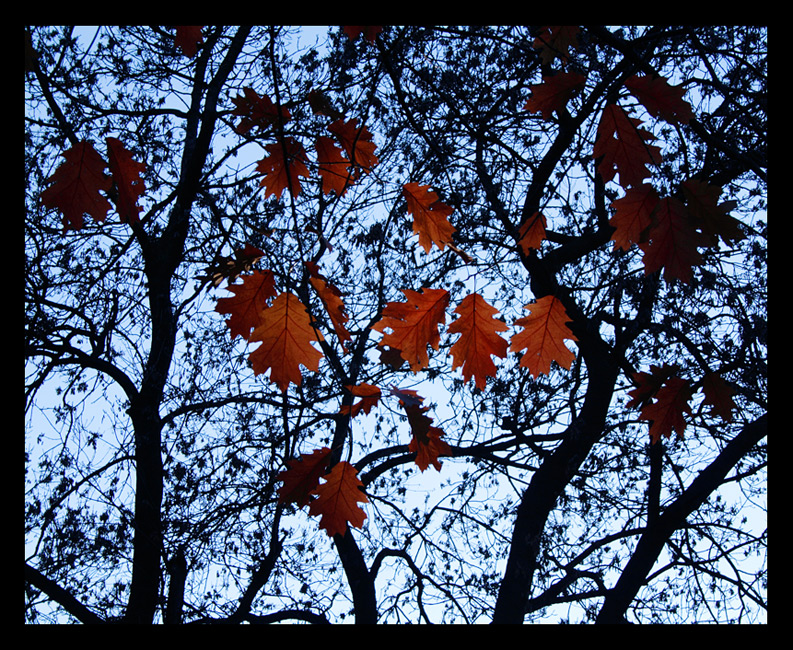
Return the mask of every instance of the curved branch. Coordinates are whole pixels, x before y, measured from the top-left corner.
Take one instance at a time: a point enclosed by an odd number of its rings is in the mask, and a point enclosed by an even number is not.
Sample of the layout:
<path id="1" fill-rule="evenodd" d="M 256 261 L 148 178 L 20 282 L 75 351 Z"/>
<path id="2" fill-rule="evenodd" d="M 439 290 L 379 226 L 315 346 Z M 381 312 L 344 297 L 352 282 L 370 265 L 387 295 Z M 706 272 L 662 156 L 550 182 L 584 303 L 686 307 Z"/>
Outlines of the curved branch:
<path id="1" fill-rule="evenodd" d="M 640 539 L 632 556 L 617 582 L 607 595 L 597 619 L 596 623 L 625 623 L 625 614 L 630 604 L 646 581 L 652 567 L 674 531 L 683 526 L 687 517 L 702 505 L 707 498 L 720 486 L 729 472 L 767 433 L 767 413 L 756 420 L 744 426 L 740 433 L 733 438 L 710 465 L 704 469 L 683 493 L 658 517 L 649 525 Z"/>

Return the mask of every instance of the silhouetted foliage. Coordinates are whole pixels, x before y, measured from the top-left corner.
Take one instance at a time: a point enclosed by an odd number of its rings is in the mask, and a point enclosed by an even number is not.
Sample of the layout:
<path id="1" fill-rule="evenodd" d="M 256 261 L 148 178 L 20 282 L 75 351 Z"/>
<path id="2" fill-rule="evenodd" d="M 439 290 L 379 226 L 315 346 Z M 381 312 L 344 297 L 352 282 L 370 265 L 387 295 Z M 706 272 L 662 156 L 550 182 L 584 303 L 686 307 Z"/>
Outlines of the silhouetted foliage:
<path id="1" fill-rule="evenodd" d="M 764 622 L 766 606 L 766 226 L 767 120 L 766 29 L 758 26 L 672 26 L 636 27 L 462 26 L 304 29 L 279 27 L 30 27 L 26 29 L 25 232 L 26 622 L 250 623 L 285 622 Z M 348 531 L 329 536 L 345 519 L 316 488 L 336 466 L 348 507 Z M 388 330 L 403 325 L 422 331 L 415 358 L 401 353 Z M 560 347 L 547 369 L 524 353 L 547 333 Z M 288 357 L 261 351 L 280 335 L 303 355 L 287 370 Z M 560 322 L 531 336 L 519 334 L 539 315 L 559 314 Z M 247 281 L 259 294 L 256 308 L 243 314 L 238 302 Z M 475 331 L 490 341 L 485 348 L 451 347 Z M 415 326 L 421 300 L 433 317 Z M 465 321 L 474 305 L 491 320 Z"/>

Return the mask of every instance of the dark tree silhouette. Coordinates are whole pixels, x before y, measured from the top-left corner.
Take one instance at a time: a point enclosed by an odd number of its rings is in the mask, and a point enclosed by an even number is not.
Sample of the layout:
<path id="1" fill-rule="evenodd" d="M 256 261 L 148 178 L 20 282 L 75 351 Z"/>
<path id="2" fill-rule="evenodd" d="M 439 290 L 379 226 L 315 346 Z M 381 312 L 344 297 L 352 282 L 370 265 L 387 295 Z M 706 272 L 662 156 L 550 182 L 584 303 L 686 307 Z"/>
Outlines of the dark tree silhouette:
<path id="1" fill-rule="evenodd" d="M 765 622 L 766 601 L 766 28 L 753 26 L 545 27 L 536 26 L 332 28 L 109 26 L 26 28 L 25 253 L 26 622 L 149 623 L 382 622 Z M 330 537 L 328 506 L 315 495 L 334 467 L 354 474 L 365 519 Z M 438 297 L 413 356 L 392 330 L 419 313 L 407 305 L 413 294 Z M 543 369 L 532 351 L 548 352 L 555 326 L 518 337 L 552 303 L 566 330 L 553 336 L 558 354 Z M 469 332 L 464 305 L 494 318 L 490 342 L 453 347 Z M 308 342 L 263 314 L 290 301 L 303 310 Z M 292 370 L 264 350 L 280 334 L 308 353 Z M 244 316 L 231 299 L 256 280 L 260 302 Z M 289 472 L 320 459 L 313 479 L 293 489 Z"/>

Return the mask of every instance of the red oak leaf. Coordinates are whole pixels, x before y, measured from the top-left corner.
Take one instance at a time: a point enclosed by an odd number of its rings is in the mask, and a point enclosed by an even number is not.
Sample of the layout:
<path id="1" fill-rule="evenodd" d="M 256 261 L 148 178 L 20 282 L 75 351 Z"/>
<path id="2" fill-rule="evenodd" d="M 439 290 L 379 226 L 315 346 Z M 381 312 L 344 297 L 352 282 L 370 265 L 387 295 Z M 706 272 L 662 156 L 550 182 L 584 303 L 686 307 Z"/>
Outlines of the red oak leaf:
<path id="1" fill-rule="evenodd" d="M 278 490 L 280 503 L 296 503 L 300 508 L 308 504 L 312 493 L 319 484 L 319 480 L 326 472 L 331 450 L 327 446 L 299 458 L 287 462 L 288 469 L 280 472 L 275 481 L 282 481 L 284 485 Z"/>
<path id="2" fill-rule="evenodd" d="M 390 389 L 389 394 L 398 398 L 401 405 L 405 404 L 415 406 L 421 406 L 424 400 L 424 398 L 420 396 L 416 390 L 412 389 L 405 389 L 392 386 Z"/>
<path id="3" fill-rule="evenodd" d="M 625 81 L 625 86 L 633 96 L 637 98 L 652 116 L 661 118 L 670 123 L 680 123 L 687 124 L 694 116 L 691 106 L 683 97 L 685 90 L 682 86 L 671 86 L 666 78 L 658 76 L 634 75 Z"/>
<path id="4" fill-rule="evenodd" d="M 262 312 L 267 308 L 268 302 L 276 294 L 273 274 L 270 270 L 264 271 L 254 270 L 251 275 L 244 276 L 242 284 L 229 285 L 228 290 L 235 294 L 233 297 L 218 298 L 215 309 L 218 313 L 231 315 L 227 322 L 232 338 L 239 336 L 248 341 L 252 331 L 262 323 Z"/>
<path id="5" fill-rule="evenodd" d="M 106 141 L 108 149 L 108 165 L 118 190 L 117 210 L 123 222 L 132 223 L 138 223 L 140 208 L 137 204 L 137 200 L 145 192 L 145 186 L 139 174 L 146 170 L 144 165 L 134 160 L 131 154 L 118 139 L 107 137 Z"/>
<path id="6" fill-rule="evenodd" d="M 654 444 L 660 440 L 662 436 L 669 438 L 674 430 L 682 440 L 686 425 L 684 415 L 691 412 L 688 402 L 692 394 L 691 387 L 687 381 L 676 376 L 672 376 L 657 392 L 657 400 L 644 406 L 640 412 L 639 419 L 651 421 L 650 430 L 651 442 Z"/>
<path id="7" fill-rule="evenodd" d="M 577 339 L 566 325 L 570 320 L 562 303 L 555 296 L 549 295 L 541 298 L 534 303 L 525 306 L 531 315 L 516 320 L 515 325 L 525 328 L 511 337 L 510 351 L 526 350 L 520 362 L 521 366 L 528 367 L 535 379 L 541 373 L 549 375 L 552 361 L 568 370 L 575 356 L 564 344 L 565 339 L 576 341 Z"/>
<path id="8" fill-rule="evenodd" d="M 283 142 L 278 142 L 264 146 L 270 155 L 257 163 L 257 171 L 266 175 L 259 183 L 266 188 L 265 198 L 271 195 L 280 198 L 284 190 L 288 189 L 293 196 L 298 196 L 301 188 L 299 178 L 300 176 L 309 177 L 309 172 L 306 166 L 308 161 L 305 151 L 302 145 L 292 137 L 286 137 Z"/>
<path id="9" fill-rule="evenodd" d="M 701 259 L 697 246 L 704 242 L 696 229 L 694 222 L 683 203 L 673 198 L 664 198 L 659 201 L 652 214 L 652 224 L 649 231 L 649 241 L 640 243 L 640 247 L 644 253 L 643 258 L 646 275 L 664 268 L 664 279 L 670 280 L 675 278 L 685 283 L 689 282 L 692 276 L 694 266 L 700 263 Z"/>
<path id="10" fill-rule="evenodd" d="M 320 516 L 320 528 L 324 529 L 331 538 L 336 534 L 345 535 L 349 524 L 359 529 L 366 518 L 366 514 L 357 503 L 368 503 L 368 499 L 363 490 L 363 485 L 357 477 L 357 472 L 353 466 L 345 461 L 341 461 L 334 466 L 329 474 L 323 476 L 326 482 L 318 485 L 311 494 L 316 497 L 309 504 L 309 514 L 313 516 Z"/>
<path id="11" fill-rule="evenodd" d="M 302 379 L 300 365 L 317 372 L 322 354 L 312 345 L 312 341 L 322 340 L 321 335 L 314 329 L 305 307 L 296 296 L 289 292 L 285 292 L 278 295 L 270 306 L 263 309 L 260 313 L 260 325 L 254 329 L 249 338 L 250 342 L 261 341 L 261 345 L 250 354 L 249 359 L 255 374 L 262 374 L 270 369 L 270 379 L 285 393 L 290 383 L 300 386 Z"/>
<path id="12" fill-rule="evenodd" d="M 198 46 L 203 41 L 202 26 L 176 26 L 175 42 L 185 56 L 191 57 L 196 54 Z"/>
<path id="13" fill-rule="evenodd" d="M 402 357 L 410 364 L 413 373 L 427 366 L 429 362 L 426 346 L 430 345 L 437 350 L 439 346 L 440 338 L 438 326 L 445 323 L 445 310 L 449 301 L 449 294 L 445 289 L 424 289 L 420 292 L 409 290 L 402 290 L 406 297 L 406 302 L 389 302 L 383 310 L 382 317 L 371 329 L 383 333 L 385 329 L 390 329 L 392 333 L 386 333 L 380 343 L 381 346 L 388 346 L 399 350 Z"/>
<path id="14" fill-rule="evenodd" d="M 632 399 L 626 404 L 630 408 L 641 408 L 650 403 L 665 382 L 677 373 L 677 367 L 665 363 L 662 367 L 651 365 L 649 373 L 643 372 L 638 372 L 633 374 L 633 380 L 636 387 L 628 392 Z"/>
<path id="15" fill-rule="evenodd" d="M 734 391 L 730 384 L 726 381 L 717 373 L 709 373 L 704 377 L 703 384 L 703 390 L 705 397 L 703 404 L 712 406 L 712 413 L 719 416 L 726 422 L 732 421 L 732 412 L 736 407 L 733 398 Z"/>
<path id="16" fill-rule="evenodd" d="M 342 196 L 352 181 L 352 174 L 350 168 L 350 162 L 339 148 L 335 144 L 332 138 L 325 136 L 319 136 L 315 143 L 319 168 L 319 174 L 322 180 L 322 189 L 325 194 L 333 192 L 338 196 Z"/>
<path id="17" fill-rule="evenodd" d="M 611 238 L 614 242 L 614 249 L 620 248 L 627 251 L 633 244 L 637 244 L 643 241 L 642 236 L 651 224 L 651 216 L 659 200 L 657 193 L 651 185 L 644 184 L 635 188 L 628 188 L 623 197 L 612 202 L 612 206 L 616 211 L 609 221 L 610 225 L 616 229 Z"/>
<path id="18" fill-rule="evenodd" d="M 413 215 L 413 232 L 419 235 L 419 243 L 428 254 L 434 242 L 442 251 L 446 245 L 452 243 L 452 236 L 456 229 L 448 222 L 448 217 L 454 209 L 439 201 L 436 193 L 431 191 L 427 185 L 423 186 L 415 183 L 406 183 L 403 187 L 403 195 L 406 200 L 408 213 Z"/>
<path id="19" fill-rule="evenodd" d="M 236 108 L 231 113 L 241 117 L 240 123 L 234 128 L 237 133 L 244 134 L 256 127 L 265 130 L 278 123 L 279 115 L 282 124 L 288 121 L 291 117 L 290 112 L 285 107 L 277 107 L 268 96 L 259 96 L 251 87 L 245 87 L 242 95 L 232 98 Z"/>
<path id="20" fill-rule="evenodd" d="M 310 274 L 309 281 L 317 292 L 330 318 L 335 331 L 343 349 L 346 351 L 346 342 L 351 340 L 351 336 L 345 326 L 346 323 L 349 319 L 339 290 L 327 281 L 327 279 L 320 274 L 318 265 L 313 262 L 305 262 Z"/>
<path id="21" fill-rule="evenodd" d="M 378 349 L 380 356 L 380 363 L 389 366 L 394 370 L 400 369 L 405 364 L 405 359 L 403 358 L 399 349 L 391 347 L 383 347 L 378 344 Z"/>
<path id="22" fill-rule="evenodd" d="M 353 165 L 367 173 L 379 162 L 375 154 L 376 146 L 372 140 L 372 136 L 365 126 L 358 127 L 357 118 L 346 121 L 339 119 L 329 125 L 328 129 L 337 139 L 346 153 L 349 160 Z"/>
<path id="23" fill-rule="evenodd" d="M 531 86 L 531 96 L 524 105 L 524 109 L 532 113 L 540 112 L 544 120 L 550 120 L 553 112 L 561 110 L 586 81 L 586 77 L 574 72 L 559 72 L 551 76 L 544 76 L 542 84 L 535 84 Z"/>
<path id="24" fill-rule="evenodd" d="M 539 212 L 535 212 L 533 216 L 525 221 L 519 229 L 519 239 L 518 244 L 525 255 L 529 255 L 530 249 L 540 249 L 541 243 L 546 238 L 546 230 L 547 222 L 545 217 Z"/>
<path id="25" fill-rule="evenodd" d="M 427 407 L 420 408 L 406 405 L 405 410 L 407 414 L 413 436 L 408 447 L 411 452 L 416 453 L 415 463 L 423 473 L 431 463 L 439 472 L 443 463 L 439 460 L 439 456 L 451 456 L 453 452 L 446 442 L 440 439 L 445 433 L 438 427 L 432 426 L 432 418 L 426 415 Z"/>
<path id="26" fill-rule="evenodd" d="M 415 463 L 423 473 L 431 463 L 439 472 L 442 464 L 438 457 L 453 455 L 452 449 L 441 438 L 445 434 L 440 428 L 432 425 L 433 419 L 425 414 L 430 408 L 422 406 L 423 399 L 415 390 L 392 388 L 391 393 L 399 398 L 400 404 L 405 411 L 411 429 L 412 437 L 408 450 L 416 454 Z"/>
<path id="27" fill-rule="evenodd" d="M 640 185 L 651 174 L 645 165 L 661 163 L 660 148 L 647 143 L 656 138 L 645 129 L 639 128 L 641 120 L 629 117 L 622 108 L 614 104 L 609 104 L 604 110 L 599 123 L 593 156 L 596 160 L 601 159 L 598 165 L 598 171 L 604 181 L 609 182 L 619 173 L 619 183 L 623 188 Z"/>
<path id="28" fill-rule="evenodd" d="M 477 388 L 484 389 L 487 376 L 495 376 L 496 368 L 491 357 L 506 358 L 508 343 L 497 333 L 509 329 L 504 323 L 492 317 L 499 311 L 490 305 L 476 292 L 465 297 L 454 311 L 461 316 L 449 325 L 448 331 L 452 334 L 459 333 L 460 337 L 450 350 L 453 360 L 452 371 L 461 365 L 463 377 L 466 383 L 473 375 Z"/>
<path id="29" fill-rule="evenodd" d="M 376 386 L 367 383 L 363 383 L 356 386 L 349 385 L 344 387 L 354 396 L 363 398 L 361 400 L 351 405 L 342 405 L 340 413 L 345 414 L 350 414 L 352 418 L 358 415 L 362 410 L 366 415 L 370 412 L 372 408 L 378 404 L 381 396 L 381 390 Z"/>
<path id="30" fill-rule="evenodd" d="M 89 214 L 98 222 L 102 222 L 111 208 L 110 201 L 99 192 L 109 192 L 112 184 L 111 178 L 104 173 L 107 162 L 97 153 L 91 141 L 83 141 L 62 153 L 65 160 L 47 180 L 51 185 L 41 193 L 41 199 L 44 206 L 50 208 L 57 208 L 63 215 L 64 229 L 81 229 L 84 224 L 84 214 Z"/>

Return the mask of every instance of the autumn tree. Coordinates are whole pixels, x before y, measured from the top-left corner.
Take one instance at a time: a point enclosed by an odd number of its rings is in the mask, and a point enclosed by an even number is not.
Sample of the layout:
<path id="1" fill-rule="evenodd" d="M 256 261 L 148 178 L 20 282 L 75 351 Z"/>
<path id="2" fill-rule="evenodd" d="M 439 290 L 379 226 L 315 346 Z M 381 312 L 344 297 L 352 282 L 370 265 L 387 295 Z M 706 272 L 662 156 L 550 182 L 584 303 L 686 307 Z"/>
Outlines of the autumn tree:
<path id="1" fill-rule="evenodd" d="M 762 622 L 766 607 L 766 30 L 752 26 L 575 27 L 571 26 L 298 28 L 139 26 L 104 28 L 34 27 L 26 28 L 25 257 L 26 622 L 249 623 L 276 622 Z"/>

